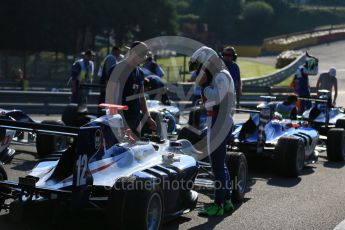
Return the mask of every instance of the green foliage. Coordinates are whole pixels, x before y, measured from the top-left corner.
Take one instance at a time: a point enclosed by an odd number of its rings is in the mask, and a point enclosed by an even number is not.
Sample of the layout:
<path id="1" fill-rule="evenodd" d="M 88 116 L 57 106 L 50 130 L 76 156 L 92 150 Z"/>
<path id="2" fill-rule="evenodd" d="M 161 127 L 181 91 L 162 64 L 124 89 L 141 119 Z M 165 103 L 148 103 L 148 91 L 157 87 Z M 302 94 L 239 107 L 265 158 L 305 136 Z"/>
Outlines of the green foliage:
<path id="1" fill-rule="evenodd" d="M 249 39 L 254 40 L 259 40 L 267 34 L 270 30 L 270 26 L 272 23 L 272 19 L 274 12 L 273 8 L 268 3 L 261 1 L 254 1 L 246 4 L 243 9 L 241 20 L 241 32 L 247 35 Z"/>
<path id="2" fill-rule="evenodd" d="M 268 23 L 271 18 L 274 12 L 273 8 L 268 3 L 261 1 L 255 1 L 249 3 L 244 6 L 242 15 L 243 15 L 244 20 L 247 20 L 251 22 L 252 23 L 257 22 L 261 23 L 260 22 Z"/>
<path id="3" fill-rule="evenodd" d="M 110 34 L 114 37 L 118 45 L 135 40 L 143 40 L 162 35 L 176 35 L 181 25 L 188 22 L 208 24 L 209 39 L 206 44 L 215 47 L 225 44 L 260 44 L 264 38 L 287 33 L 312 29 L 317 26 L 345 23 L 345 8 L 336 6 L 345 5 L 342 0 L 330 0 L 324 1 L 310 0 L 310 3 L 319 4 L 325 3 L 329 5 L 318 7 L 293 4 L 293 0 L 207 0 L 100 0 L 4 0 L 0 0 L 0 27 L 2 31 L 0 38 L 0 50 L 35 51 L 45 51 L 62 52 L 66 54 L 77 53 L 88 48 L 94 48 L 96 35 L 102 35 L 106 37 Z"/>
<path id="4" fill-rule="evenodd" d="M 0 49 L 5 49 L 35 51 L 40 51 L 42 50 L 69 53 L 74 53 L 89 48 L 94 48 L 94 40 L 96 35 L 104 33 L 104 31 L 114 31 L 116 40 L 120 43 L 126 42 L 130 39 L 145 39 L 164 34 L 173 35 L 177 33 L 177 20 L 175 7 L 172 0 L 149 0 L 151 1 L 137 0 L 130 1 L 120 0 L 115 1 L 109 0 L 52 0 L 48 1 L 44 0 L 37 0 L 33 1 L 25 0 L 19 0 L 15 1 L 7 0 L 2 0 L 0 3 L 0 27 L 3 32 L 0 38 Z"/>
<path id="5" fill-rule="evenodd" d="M 237 28 L 237 20 L 242 10 L 241 5 L 241 0 L 206 0 L 204 6 L 200 11 L 201 12 L 200 17 L 202 21 L 208 23 L 209 31 L 214 35 L 216 39 L 211 43 L 215 44 L 219 43 L 223 44 L 230 41 L 230 42 L 234 40 Z"/>

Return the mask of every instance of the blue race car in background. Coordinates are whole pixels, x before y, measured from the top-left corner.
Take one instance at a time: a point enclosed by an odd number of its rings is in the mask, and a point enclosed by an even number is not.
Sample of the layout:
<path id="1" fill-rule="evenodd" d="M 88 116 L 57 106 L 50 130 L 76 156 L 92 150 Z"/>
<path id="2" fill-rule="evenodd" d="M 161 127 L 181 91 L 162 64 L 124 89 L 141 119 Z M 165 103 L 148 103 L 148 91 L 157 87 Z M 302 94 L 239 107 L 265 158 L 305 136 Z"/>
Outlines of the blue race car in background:
<path id="1" fill-rule="evenodd" d="M 4 163 L 8 163 L 13 157 L 15 153 L 14 149 L 10 148 L 10 144 L 13 143 L 26 144 L 35 143 L 37 151 L 37 155 L 40 157 L 43 157 L 56 151 L 59 151 L 65 149 L 67 143 L 67 139 L 63 137 L 59 136 L 48 135 L 44 134 L 31 132 L 27 130 L 16 131 L 12 130 L 7 130 L 3 128 L 0 128 L 0 162 Z M 11 121 L 18 121 L 22 122 L 37 123 L 32 119 L 27 114 L 20 110 L 6 110 L 0 109 L 0 119 L 3 119 Z M 64 125 L 62 121 L 52 121 L 48 120 L 40 122 L 43 124 Z"/>
<path id="2" fill-rule="evenodd" d="M 289 176 L 299 176 L 305 164 L 316 162 L 318 158 L 318 154 L 315 150 L 319 137 L 317 130 L 305 126 L 303 121 L 281 120 L 273 117 L 273 104 L 266 102 L 257 106 L 258 110 L 249 110 L 235 109 L 239 112 L 245 112 L 251 114 L 249 118 L 245 123 L 235 124 L 231 140 L 228 146 L 230 151 L 236 151 L 245 153 L 248 156 L 254 155 L 259 156 L 263 156 L 275 159 L 278 170 L 283 174 Z M 205 127 L 205 112 L 202 108 L 191 112 L 188 127 L 184 127 L 179 134 L 179 138 L 189 140 L 194 144 L 196 144 L 196 148 L 205 148 L 206 144 L 204 136 L 206 135 L 207 127 Z M 199 130 L 199 133 L 190 131 L 193 129 Z"/>
<path id="3" fill-rule="evenodd" d="M 18 183 L 6 181 L 7 176 L 3 169 L 0 170 L 0 209 L 6 209 L 16 214 L 30 215 L 35 207 L 40 210 L 39 213 L 48 215 L 59 209 L 63 212 L 70 210 L 95 210 L 104 211 L 109 218 L 109 223 L 120 229 L 159 229 L 164 220 L 168 220 L 192 210 L 196 206 L 198 194 L 192 190 L 194 180 L 198 172 L 198 162 L 188 154 L 181 154 L 170 151 L 175 148 L 173 143 L 161 138 L 155 138 L 156 142 L 145 140 L 134 142 L 123 131 L 123 124 L 122 117 L 118 114 L 101 116 L 82 127 L 74 127 L 13 121 L 9 120 L 0 120 L 0 127 L 9 130 L 24 130 L 38 133 L 67 136 L 74 139 L 70 147 L 58 156 L 56 155 L 39 161 L 27 177 L 20 178 Z M 120 110 L 126 107 L 111 105 L 106 106 Z M 189 149 L 182 150 L 188 153 Z"/>
<path id="4" fill-rule="evenodd" d="M 317 162 L 318 154 L 315 149 L 319 139 L 319 133 L 314 129 L 309 127 L 305 127 L 302 122 L 298 121 L 284 120 L 272 118 L 270 116 L 270 110 L 263 110 L 259 111 L 247 111 L 252 113 L 246 122 L 236 125 L 233 133 L 234 137 L 231 146 L 236 147 L 241 151 L 248 155 L 264 156 L 274 159 L 276 162 L 277 169 L 284 175 L 297 177 L 300 174 L 306 164 Z"/>
<path id="5" fill-rule="evenodd" d="M 328 96 L 329 92 L 328 90 L 319 90 L 320 95 L 318 99 L 309 99 L 315 102 L 312 108 L 308 110 L 303 113 L 303 118 L 310 122 L 312 127 L 319 131 L 321 135 L 322 140 L 326 141 L 327 150 L 327 154 L 328 160 L 333 161 L 345 161 L 345 116 L 344 109 L 340 107 L 333 107 L 330 103 Z"/>

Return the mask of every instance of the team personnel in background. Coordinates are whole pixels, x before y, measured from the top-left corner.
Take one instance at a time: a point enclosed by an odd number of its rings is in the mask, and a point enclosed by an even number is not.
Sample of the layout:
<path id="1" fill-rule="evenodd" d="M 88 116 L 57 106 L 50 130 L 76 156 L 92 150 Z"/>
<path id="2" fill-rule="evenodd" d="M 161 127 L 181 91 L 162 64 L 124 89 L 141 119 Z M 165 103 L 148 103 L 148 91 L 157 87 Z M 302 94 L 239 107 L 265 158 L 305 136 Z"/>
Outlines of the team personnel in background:
<path id="1" fill-rule="evenodd" d="M 99 72 L 98 70 L 99 83 L 102 85 L 104 85 L 104 88 L 101 88 L 99 100 L 99 103 L 104 103 L 105 101 L 105 91 L 106 85 L 109 79 L 110 73 L 110 69 L 123 59 L 124 57 L 121 53 L 121 51 L 119 47 L 118 46 L 114 46 L 111 51 L 112 52 L 108 54 L 103 61 L 103 63 L 100 67 Z"/>
<path id="2" fill-rule="evenodd" d="M 336 76 L 336 69 L 335 67 L 331 67 L 328 72 L 320 74 L 319 78 L 316 85 L 317 91 L 319 94 L 319 90 L 328 90 L 329 92 L 328 96 L 330 101 L 334 107 L 336 105 L 336 101 L 338 93 L 337 79 Z M 333 87 L 334 89 L 334 97 L 332 97 L 333 93 Z"/>
<path id="3" fill-rule="evenodd" d="M 237 54 L 235 48 L 230 46 L 224 48 L 222 54 L 222 58 L 225 64 L 228 69 L 233 80 L 236 92 L 236 103 L 238 108 L 240 104 L 240 98 L 242 94 L 242 85 L 241 80 L 240 69 L 237 63 L 236 62 L 237 58 Z"/>
<path id="4" fill-rule="evenodd" d="M 309 75 L 316 75 L 318 71 L 318 59 L 306 53 L 306 60 L 305 64 L 299 67 L 296 72 L 294 76 L 294 78 L 291 84 L 292 87 L 294 88 L 295 92 L 298 96 L 298 97 L 305 98 L 310 98 L 310 93 Z M 312 104 L 311 101 L 307 100 L 300 100 L 299 113 L 299 114 L 303 114 L 303 112 L 311 108 Z"/>
<path id="5" fill-rule="evenodd" d="M 209 47 L 203 46 L 193 53 L 189 66 L 190 72 L 195 70 L 199 73 L 196 79 L 196 84 L 201 86 L 203 104 L 207 112 L 207 150 L 209 155 L 212 168 L 215 178 L 215 202 L 211 205 L 200 211 L 199 215 L 214 216 L 222 216 L 226 212 L 231 212 L 234 208 L 231 199 L 231 185 L 229 171 L 225 163 L 226 151 L 226 144 L 230 137 L 233 124 L 232 118 L 235 95 L 234 85 L 231 76 L 216 52 Z"/>
<path id="6" fill-rule="evenodd" d="M 89 92 L 89 90 L 80 88 L 80 84 L 88 84 L 92 83 L 93 76 L 94 70 L 94 64 L 92 60 L 95 55 L 95 54 L 92 50 L 88 50 L 82 53 L 83 57 L 75 62 L 72 67 L 71 71 L 72 89 L 71 103 L 75 103 L 78 104 L 78 109 L 81 113 L 87 110 L 87 99 Z"/>
<path id="7" fill-rule="evenodd" d="M 143 121 L 147 122 L 150 129 L 155 130 L 157 126 L 155 122 L 151 117 L 148 111 L 147 105 L 144 93 L 144 74 L 142 70 L 139 66 L 145 59 L 148 52 L 148 46 L 143 42 L 137 41 L 133 43 L 129 52 L 129 56 L 122 61 L 115 65 L 113 65 L 110 71 L 111 75 L 110 78 L 114 74 L 121 74 L 121 76 L 113 76 L 116 80 L 114 83 L 116 96 L 115 94 L 114 97 L 115 104 L 120 104 L 128 106 L 128 111 L 123 111 L 124 122 L 132 131 L 135 135 L 140 136 L 141 122 L 143 116 Z M 114 69 L 119 71 L 113 71 Z"/>
<path id="8" fill-rule="evenodd" d="M 171 103 L 168 96 L 167 91 L 165 84 L 161 79 L 164 75 L 165 74 L 163 69 L 153 60 L 153 56 L 151 52 L 149 52 L 149 54 L 143 66 L 143 70 L 145 78 L 145 87 L 147 91 L 148 89 L 149 98 L 152 100 L 160 100 L 163 104 L 167 105 L 171 105 Z"/>

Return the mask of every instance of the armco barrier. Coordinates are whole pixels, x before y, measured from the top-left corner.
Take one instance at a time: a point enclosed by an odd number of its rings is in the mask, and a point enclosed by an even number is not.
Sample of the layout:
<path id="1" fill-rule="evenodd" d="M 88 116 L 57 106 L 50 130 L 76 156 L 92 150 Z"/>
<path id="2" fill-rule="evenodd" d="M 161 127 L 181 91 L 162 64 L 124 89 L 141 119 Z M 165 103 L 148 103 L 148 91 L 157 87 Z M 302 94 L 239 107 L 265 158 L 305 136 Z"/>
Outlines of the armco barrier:
<path id="1" fill-rule="evenodd" d="M 31 114 L 61 114 L 66 106 L 68 105 L 71 94 L 70 92 L 60 92 L 38 91 L 27 91 L 5 90 L 0 90 L 0 108 L 11 110 L 14 109 L 19 109 Z M 193 83 L 190 83 L 183 84 L 174 86 L 174 92 L 169 92 L 170 98 L 174 100 L 179 107 L 184 108 L 192 105 L 191 100 L 192 99 L 187 97 L 191 95 Z M 260 95 L 270 95 L 270 87 L 261 87 L 243 86 L 244 94 L 241 99 L 242 105 L 249 107 L 256 104 L 257 101 L 260 100 Z M 93 113 L 97 112 L 97 106 L 99 93 L 95 92 L 91 92 L 89 97 L 88 104 L 89 111 Z"/>
<path id="2" fill-rule="evenodd" d="M 294 49 L 312 45 L 319 44 L 327 42 L 345 39 L 344 32 L 345 34 L 345 29 L 344 25 L 339 26 L 341 27 L 333 26 L 326 29 L 317 29 L 309 31 L 305 31 L 301 32 L 288 34 L 280 36 L 273 37 L 265 39 L 262 46 L 264 52 L 275 53 L 284 51 L 290 49 Z"/>
<path id="3" fill-rule="evenodd" d="M 295 61 L 291 63 L 287 66 L 280 70 L 272 74 L 261 77 L 251 78 L 242 80 L 242 85 L 245 86 L 257 86 L 262 87 L 273 86 L 273 85 L 281 82 L 286 79 L 293 74 L 294 74 L 298 67 L 304 63 L 305 61 L 305 55 L 300 55 Z"/>

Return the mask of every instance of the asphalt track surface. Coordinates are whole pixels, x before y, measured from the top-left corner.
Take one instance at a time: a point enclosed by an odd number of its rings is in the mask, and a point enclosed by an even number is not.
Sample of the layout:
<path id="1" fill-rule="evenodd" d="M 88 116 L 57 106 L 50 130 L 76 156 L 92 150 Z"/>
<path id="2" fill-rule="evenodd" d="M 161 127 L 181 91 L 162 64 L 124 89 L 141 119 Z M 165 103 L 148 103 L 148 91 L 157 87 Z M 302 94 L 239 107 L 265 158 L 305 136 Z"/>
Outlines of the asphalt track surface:
<path id="1" fill-rule="evenodd" d="M 271 161 L 259 159 L 251 159 L 249 163 L 249 184 L 244 203 L 236 205 L 236 210 L 229 216 L 210 218 L 199 217 L 196 210 L 165 224 L 162 228 L 171 230 L 178 229 L 303 229 L 345 229 L 341 223 L 345 218 L 345 170 L 344 163 L 331 163 L 327 161 L 325 152 L 321 152 L 318 163 L 305 167 L 301 176 L 297 178 L 285 178 L 276 174 Z M 309 52 L 320 59 L 320 72 L 328 70 L 332 65 L 338 69 L 338 76 L 340 94 L 337 104 L 341 106 L 345 106 L 344 88 L 345 84 L 345 61 L 343 57 L 345 46 L 344 41 L 309 48 Z M 21 153 L 15 157 L 11 164 L 5 166 L 11 180 L 17 180 L 18 176 L 25 175 L 36 163 L 35 148 L 31 146 L 13 146 Z M 98 216 L 91 216 L 77 219 L 60 221 L 60 229 L 92 229 L 105 227 L 103 218 Z M 0 230 L 21 229 L 48 229 L 57 224 L 46 223 L 30 225 L 22 223 L 12 223 L 5 212 L 0 217 Z M 198 207 L 211 202 L 212 192 L 201 192 L 199 199 Z M 274 63 L 274 57 L 252 59 L 259 62 L 269 62 Z M 317 77 L 310 77 L 312 85 L 316 83 Z M 35 118 L 39 120 L 48 118 L 44 116 Z M 236 121 L 246 119 L 241 116 Z"/>

